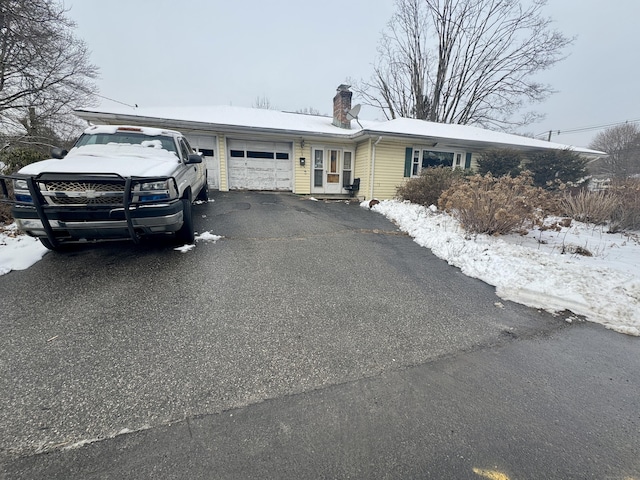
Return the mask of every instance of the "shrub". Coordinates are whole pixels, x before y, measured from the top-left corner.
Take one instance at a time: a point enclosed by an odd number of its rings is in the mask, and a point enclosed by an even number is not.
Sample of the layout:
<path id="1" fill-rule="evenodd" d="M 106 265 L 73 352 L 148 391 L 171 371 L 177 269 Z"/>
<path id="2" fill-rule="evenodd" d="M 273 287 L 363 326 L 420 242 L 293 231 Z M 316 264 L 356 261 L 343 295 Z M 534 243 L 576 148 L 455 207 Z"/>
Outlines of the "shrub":
<path id="1" fill-rule="evenodd" d="M 48 158 L 47 155 L 35 149 L 20 147 L 5 150 L 0 153 L 0 164 L 5 164 L 2 173 L 7 174 L 15 173 L 16 172 L 23 167 L 34 162 Z"/>
<path id="2" fill-rule="evenodd" d="M 11 174 L 16 172 L 23 167 L 31 163 L 47 158 L 45 154 L 33 148 L 18 147 L 4 150 L 0 154 L 0 174 Z M 11 206 L 0 201 L 0 224 L 9 224 L 13 222 L 13 218 L 11 214 Z M 9 189 L 11 187 L 10 182 L 8 182 Z M 2 197 L 2 193 L 0 193 L 0 198 Z"/>
<path id="3" fill-rule="evenodd" d="M 440 196 L 439 207 L 448 212 L 458 219 L 465 230 L 471 233 L 495 235 L 504 234 L 522 230 L 539 222 L 544 214 L 544 210 L 537 207 L 545 201 L 542 190 L 533 186 L 530 174 L 523 174 L 514 178 L 507 176 L 497 178 L 489 174 L 485 176 L 475 175 L 467 181 L 459 181 L 453 185 Z"/>
<path id="4" fill-rule="evenodd" d="M 397 188 L 397 195 L 400 199 L 409 201 L 413 203 L 426 206 L 437 205 L 438 199 L 443 192 L 450 187 L 455 180 L 464 176 L 464 172 L 459 169 L 453 169 L 443 166 L 423 169 L 420 176 L 407 180 L 404 184 Z"/>
<path id="5" fill-rule="evenodd" d="M 609 187 L 609 192 L 617 198 L 617 206 L 611 216 L 610 229 L 611 232 L 622 230 L 640 230 L 640 179 L 636 179 L 614 180 Z"/>
<path id="6" fill-rule="evenodd" d="M 11 205 L 3 201 L 5 198 L 0 186 L 0 226 L 7 224 L 13 223 L 13 218 L 11 214 Z M 9 193 L 10 198 L 13 194 L 12 189 L 12 185 L 11 181 L 7 181 L 6 183 Z"/>
<path id="7" fill-rule="evenodd" d="M 9 205 L 4 203 L 0 203 L 0 226 L 3 225 L 13 223 L 13 218 L 10 211 L 10 207 Z"/>
<path id="8" fill-rule="evenodd" d="M 613 192 L 604 190 L 600 191 L 589 191 L 585 189 L 581 189 L 576 193 L 567 192 L 562 196 L 561 205 L 565 215 L 579 221 L 601 225 L 607 224 L 611 220 L 614 213 L 618 209 L 619 200 Z"/>
<path id="9" fill-rule="evenodd" d="M 587 175 L 586 160 L 576 153 L 568 149 L 566 150 L 551 150 L 530 154 L 526 164 L 526 169 L 531 172 L 534 185 L 551 190 L 557 190 L 562 183 L 576 184 L 584 180 Z"/>
<path id="10" fill-rule="evenodd" d="M 520 174 L 521 170 L 520 166 L 524 158 L 520 151 L 508 149 L 491 149 L 480 154 L 477 160 L 477 170 L 479 174 L 484 175 L 490 173 L 495 177 L 500 177 L 506 175 L 514 177 Z"/>

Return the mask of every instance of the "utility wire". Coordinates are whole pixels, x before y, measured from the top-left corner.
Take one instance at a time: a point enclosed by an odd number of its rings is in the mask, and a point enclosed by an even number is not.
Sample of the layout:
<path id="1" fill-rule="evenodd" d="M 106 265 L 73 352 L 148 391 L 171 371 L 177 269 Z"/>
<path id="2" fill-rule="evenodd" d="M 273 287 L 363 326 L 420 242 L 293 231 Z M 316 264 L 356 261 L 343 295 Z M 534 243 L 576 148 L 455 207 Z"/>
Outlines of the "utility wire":
<path id="1" fill-rule="evenodd" d="M 625 121 L 586 127 L 582 127 L 578 128 L 561 130 L 548 130 L 539 134 L 535 135 L 537 137 L 546 136 L 551 133 L 557 136 L 559 135 L 573 133 L 584 132 L 603 129 L 621 125 L 640 122 L 640 118 L 635 120 L 630 120 Z"/>
<path id="2" fill-rule="evenodd" d="M 123 105 L 133 108 L 138 108 L 138 106 L 137 104 L 131 105 L 124 102 L 120 101 L 104 96 L 97 94 L 94 95 L 98 97 L 104 99 Z"/>

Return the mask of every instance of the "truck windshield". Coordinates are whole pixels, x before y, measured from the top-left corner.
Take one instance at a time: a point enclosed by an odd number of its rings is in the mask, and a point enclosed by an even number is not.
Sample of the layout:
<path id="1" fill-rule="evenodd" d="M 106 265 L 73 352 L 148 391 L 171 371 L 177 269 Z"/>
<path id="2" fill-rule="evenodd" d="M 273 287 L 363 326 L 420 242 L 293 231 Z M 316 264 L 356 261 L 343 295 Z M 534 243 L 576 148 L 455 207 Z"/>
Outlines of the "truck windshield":
<path id="1" fill-rule="evenodd" d="M 155 136 L 142 134 L 131 132 L 117 132 L 115 133 L 107 133 L 83 134 L 76 142 L 75 147 L 81 147 L 87 145 L 102 145 L 112 143 L 152 146 L 159 145 L 166 150 L 178 154 L 173 137 L 159 135 Z"/>

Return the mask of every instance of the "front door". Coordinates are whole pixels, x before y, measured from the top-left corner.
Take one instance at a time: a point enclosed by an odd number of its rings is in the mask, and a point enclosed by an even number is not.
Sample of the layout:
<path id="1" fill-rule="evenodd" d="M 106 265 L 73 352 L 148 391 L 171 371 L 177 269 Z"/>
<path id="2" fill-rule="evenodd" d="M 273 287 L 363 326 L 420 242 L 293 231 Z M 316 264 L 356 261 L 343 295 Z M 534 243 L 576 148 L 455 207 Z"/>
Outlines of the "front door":
<path id="1" fill-rule="evenodd" d="M 339 194 L 343 193 L 342 180 L 343 171 L 342 173 L 343 153 L 341 149 L 331 148 L 322 149 L 320 148 L 313 148 L 313 160 L 312 193 L 335 194 Z"/>
<path id="2" fill-rule="evenodd" d="M 325 193 L 338 194 L 342 192 L 341 175 L 341 151 L 336 149 L 328 149 L 327 152 L 326 172 L 325 177 L 326 178 Z"/>

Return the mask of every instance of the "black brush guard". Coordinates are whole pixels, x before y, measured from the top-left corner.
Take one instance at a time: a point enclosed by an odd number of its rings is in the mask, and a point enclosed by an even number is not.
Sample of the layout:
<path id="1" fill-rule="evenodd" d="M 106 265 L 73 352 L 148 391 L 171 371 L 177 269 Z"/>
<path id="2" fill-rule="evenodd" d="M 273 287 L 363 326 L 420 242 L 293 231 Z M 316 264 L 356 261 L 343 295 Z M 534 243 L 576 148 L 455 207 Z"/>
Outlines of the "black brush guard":
<path id="1" fill-rule="evenodd" d="M 97 175 L 93 174 L 74 174 L 69 175 L 61 174 L 41 174 L 37 176 L 31 176 L 15 174 L 11 175 L 0 175 L 0 203 L 12 205 L 22 205 L 26 207 L 34 207 L 39 219 L 42 223 L 47 238 L 53 247 L 59 246 L 59 242 L 55 235 L 47 214 L 47 210 L 61 206 L 47 205 L 36 183 L 43 181 L 52 180 L 56 178 L 67 179 L 73 178 L 80 181 L 88 179 L 97 181 L 116 180 L 124 182 L 123 203 L 124 214 L 130 239 L 139 244 L 140 238 L 133 226 L 131 208 L 143 204 L 139 202 L 132 202 L 132 192 L 134 187 L 139 184 L 166 181 L 171 179 L 167 177 L 124 177 L 114 174 Z M 15 180 L 22 180 L 26 181 L 32 201 L 31 203 L 19 202 L 15 199 L 15 194 L 9 186 Z"/>

